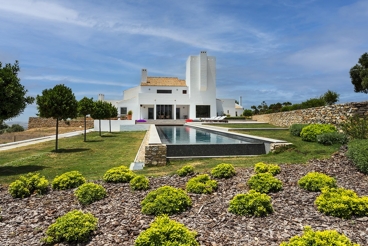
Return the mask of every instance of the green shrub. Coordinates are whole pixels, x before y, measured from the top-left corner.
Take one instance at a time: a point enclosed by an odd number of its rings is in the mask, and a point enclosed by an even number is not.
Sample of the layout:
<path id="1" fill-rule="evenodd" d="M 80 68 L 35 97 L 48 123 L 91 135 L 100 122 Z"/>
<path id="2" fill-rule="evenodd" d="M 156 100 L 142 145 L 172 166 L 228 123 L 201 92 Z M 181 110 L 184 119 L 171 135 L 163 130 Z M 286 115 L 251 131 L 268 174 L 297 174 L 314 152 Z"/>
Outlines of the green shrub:
<path id="1" fill-rule="evenodd" d="M 256 174 L 260 173 L 264 173 L 268 172 L 272 174 L 273 175 L 279 174 L 281 171 L 280 167 L 278 165 L 274 164 L 266 164 L 262 162 L 260 162 L 255 164 L 254 170 Z"/>
<path id="2" fill-rule="evenodd" d="M 335 127 L 335 126 L 328 124 L 310 124 L 302 129 L 300 136 L 301 136 L 303 141 L 307 141 L 314 142 L 317 140 L 317 135 L 322 135 L 320 134 L 331 132 L 335 132 L 337 131 Z"/>
<path id="3" fill-rule="evenodd" d="M 368 197 L 359 197 L 354 191 L 342 188 L 322 188 L 322 192 L 320 196 L 318 196 L 315 202 L 319 211 L 327 215 L 348 219 L 353 215 L 358 216 L 368 216 Z"/>
<path id="4" fill-rule="evenodd" d="M 317 142 L 321 144 L 326 145 L 340 144 L 342 145 L 347 143 L 348 141 L 348 139 L 346 135 L 342 133 L 334 132 L 328 132 L 330 133 L 326 133 L 319 135 L 317 135 Z"/>
<path id="5" fill-rule="evenodd" d="M 304 127 L 308 126 L 308 124 L 294 124 L 292 125 L 291 125 L 289 129 L 291 134 L 291 135 L 300 137 L 300 134 L 301 132 Z"/>
<path id="6" fill-rule="evenodd" d="M 339 246 L 337 245 L 346 246 L 359 246 L 359 244 L 352 243 L 350 239 L 344 235 L 339 233 L 335 230 L 315 231 L 314 232 L 310 226 L 304 226 L 304 232 L 302 236 L 295 236 L 290 239 L 289 242 L 282 242 L 279 246 L 330 246 L 334 245 Z"/>
<path id="7" fill-rule="evenodd" d="M 253 176 L 248 180 L 248 184 L 250 188 L 262 193 L 276 192 L 281 190 L 282 188 L 282 182 L 276 178 L 270 173 L 260 173 Z"/>
<path id="8" fill-rule="evenodd" d="M 193 178 L 192 178 L 187 182 L 186 187 L 187 191 L 192 193 L 203 194 L 210 194 L 215 190 L 216 190 L 218 185 L 216 180 L 211 180 L 210 176 L 207 174 L 202 174 L 204 175 L 199 175 Z"/>
<path id="9" fill-rule="evenodd" d="M 54 189 L 61 190 L 70 189 L 78 187 L 84 183 L 86 182 L 86 180 L 82 175 L 80 172 L 76 171 L 69 171 L 71 172 L 67 172 L 59 176 L 56 176 L 52 182 L 52 188 Z"/>
<path id="10" fill-rule="evenodd" d="M 103 177 L 104 181 L 107 182 L 120 183 L 118 182 L 124 183 L 128 182 L 135 177 L 136 174 L 128 168 L 124 166 L 118 166 L 120 167 L 115 167 L 108 170 L 106 172 Z"/>
<path id="11" fill-rule="evenodd" d="M 142 207 L 142 213 L 147 214 L 151 214 L 155 215 L 166 214 L 170 215 L 182 212 L 192 205 L 192 201 L 185 191 L 169 186 L 164 186 L 159 188 L 148 193 L 147 195 L 141 203 Z"/>
<path id="12" fill-rule="evenodd" d="M 211 175 L 216 178 L 228 178 L 232 177 L 236 174 L 235 169 L 232 164 L 228 164 L 222 163 L 223 164 L 219 164 L 211 170 Z"/>
<path id="13" fill-rule="evenodd" d="M 366 139 L 354 139 L 356 140 L 351 140 L 348 144 L 348 148 L 347 155 L 348 157 L 358 169 L 359 171 L 363 173 L 368 174 L 368 140 Z"/>
<path id="14" fill-rule="evenodd" d="M 34 193 L 41 194 L 43 194 L 47 192 L 49 183 L 47 179 L 43 176 L 42 175 L 41 177 L 39 173 L 29 173 L 27 174 L 19 177 L 19 179 L 13 182 L 9 185 L 9 193 L 15 198 L 22 198 L 27 197 Z"/>
<path id="15" fill-rule="evenodd" d="M 345 123 L 341 124 L 341 128 L 345 134 L 349 136 L 349 138 L 354 139 L 367 139 L 368 137 L 368 121 L 366 117 L 362 117 L 362 118 L 357 115 L 354 116 L 349 118 Z"/>
<path id="16" fill-rule="evenodd" d="M 247 194 L 238 194 L 230 201 L 229 212 L 240 215 L 264 216 L 273 212 L 273 208 L 271 202 L 271 197 L 265 194 L 262 194 L 254 190 L 250 190 Z"/>
<path id="17" fill-rule="evenodd" d="M 104 187 L 100 185 L 92 183 L 84 183 L 76 189 L 74 193 L 77 198 L 82 205 L 87 205 L 99 200 L 103 199 L 106 195 L 106 191 Z"/>
<path id="18" fill-rule="evenodd" d="M 302 188 L 309 191 L 321 191 L 321 189 L 325 187 L 329 187 L 331 188 L 336 187 L 336 181 L 334 178 L 322 173 L 316 172 L 310 172 L 303 177 L 298 181 L 298 185 Z"/>
<path id="19" fill-rule="evenodd" d="M 97 225 L 98 219 L 93 216 L 92 214 L 88 213 L 84 213 L 78 210 L 74 210 L 56 219 L 56 222 L 49 226 L 46 232 L 47 237 L 43 239 L 46 243 L 69 242 L 83 242 L 88 241 L 90 234 L 93 230 L 97 229 Z"/>
<path id="20" fill-rule="evenodd" d="M 194 174 L 194 167 L 189 165 L 185 165 L 187 166 L 183 166 L 181 169 L 177 170 L 177 175 L 181 177 L 183 177 L 189 175 Z"/>
<path id="21" fill-rule="evenodd" d="M 149 179 L 143 175 L 138 175 L 131 179 L 130 181 L 130 185 L 131 189 L 136 190 L 147 190 L 149 187 Z"/>
<path id="22" fill-rule="evenodd" d="M 135 241 L 135 246 L 158 246 L 162 245 L 169 246 L 169 245 L 176 246 L 196 246 L 200 244 L 195 240 L 197 232 L 191 231 L 182 224 L 170 219 L 167 215 L 163 215 L 155 218 L 148 229 L 140 233 L 140 234 Z"/>

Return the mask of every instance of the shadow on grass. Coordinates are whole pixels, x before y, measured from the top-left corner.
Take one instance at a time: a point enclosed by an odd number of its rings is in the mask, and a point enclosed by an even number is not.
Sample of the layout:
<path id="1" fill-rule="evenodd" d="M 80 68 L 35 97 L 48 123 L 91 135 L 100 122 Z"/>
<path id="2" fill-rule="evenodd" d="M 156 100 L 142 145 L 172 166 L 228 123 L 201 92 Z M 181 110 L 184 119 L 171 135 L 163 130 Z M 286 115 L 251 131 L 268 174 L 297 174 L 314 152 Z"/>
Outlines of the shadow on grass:
<path id="1" fill-rule="evenodd" d="M 82 152 L 90 150 L 89 148 L 75 148 L 71 149 L 58 149 L 57 151 L 53 150 L 50 152 L 55 153 L 71 153 Z"/>
<path id="2" fill-rule="evenodd" d="M 30 172 L 34 172 L 42 170 L 49 167 L 44 166 L 30 165 L 23 165 L 21 166 L 8 166 L 0 167 L 0 176 L 5 176 L 18 175 L 25 174 Z"/>
<path id="3" fill-rule="evenodd" d="M 100 137 L 118 137 L 116 135 L 112 135 L 108 134 L 110 135 L 103 135 Z"/>
<path id="4" fill-rule="evenodd" d="M 99 140 L 88 140 L 87 138 L 86 142 L 102 142 L 105 141 L 101 139 Z"/>

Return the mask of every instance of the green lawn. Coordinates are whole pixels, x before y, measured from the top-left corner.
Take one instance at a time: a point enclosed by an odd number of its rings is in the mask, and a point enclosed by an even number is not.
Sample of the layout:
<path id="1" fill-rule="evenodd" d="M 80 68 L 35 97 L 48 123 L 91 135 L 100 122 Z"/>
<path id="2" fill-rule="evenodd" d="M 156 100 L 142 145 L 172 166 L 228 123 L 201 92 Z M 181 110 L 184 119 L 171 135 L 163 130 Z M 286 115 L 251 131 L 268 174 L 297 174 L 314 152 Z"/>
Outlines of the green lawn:
<path id="1" fill-rule="evenodd" d="M 222 127 L 229 128 L 282 128 L 277 126 L 276 126 L 266 123 L 227 123 L 213 124 L 207 123 L 203 125 L 210 125 Z"/>
<path id="2" fill-rule="evenodd" d="M 19 175 L 37 171 L 46 177 L 50 181 L 56 176 L 68 171 L 76 170 L 80 171 L 87 180 L 91 180 L 102 179 L 103 175 L 109 168 L 122 165 L 129 166 L 134 159 L 145 133 L 146 132 L 135 132 L 105 133 L 101 138 L 97 132 L 87 134 L 87 142 L 83 142 L 83 135 L 74 137 L 61 139 L 59 141 L 60 152 L 56 153 L 54 151 L 55 140 L 25 147 L 0 152 L 0 184 L 7 184 L 17 179 Z"/>

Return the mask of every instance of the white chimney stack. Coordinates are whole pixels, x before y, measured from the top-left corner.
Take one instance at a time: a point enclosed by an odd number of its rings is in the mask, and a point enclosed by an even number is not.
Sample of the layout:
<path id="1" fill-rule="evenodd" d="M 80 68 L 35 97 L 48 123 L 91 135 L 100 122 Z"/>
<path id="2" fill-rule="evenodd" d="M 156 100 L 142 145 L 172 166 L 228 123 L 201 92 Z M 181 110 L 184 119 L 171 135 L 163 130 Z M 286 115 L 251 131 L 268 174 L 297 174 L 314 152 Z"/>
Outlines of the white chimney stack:
<path id="1" fill-rule="evenodd" d="M 239 105 L 242 106 L 242 96 L 240 96 Z"/>
<path id="2" fill-rule="evenodd" d="M 147 69 L 142 69 L 141 78 L 141 83 L 147 83 Z"/>
<path id="3" fill-rule="evenodd" d="M 99 94 L 98 97 L 98 101 L 104 101 L 104 94 Z"/>

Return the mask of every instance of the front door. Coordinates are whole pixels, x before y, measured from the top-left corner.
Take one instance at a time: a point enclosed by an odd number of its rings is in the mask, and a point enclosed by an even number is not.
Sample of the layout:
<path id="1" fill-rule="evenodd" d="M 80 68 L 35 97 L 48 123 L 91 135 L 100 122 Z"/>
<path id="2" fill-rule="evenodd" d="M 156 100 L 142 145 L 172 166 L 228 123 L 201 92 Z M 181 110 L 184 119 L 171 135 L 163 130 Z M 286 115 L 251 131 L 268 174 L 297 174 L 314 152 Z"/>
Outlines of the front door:
<path id="1" fill-rule="evenodd" d="M 176 108 L 176 119 L 180 119 L 180 108 Z"/>
<path id="2" fill-rule="evenodd" d="M 154 108 L 148 108 L 148 119 L 154 119 Z"/>

